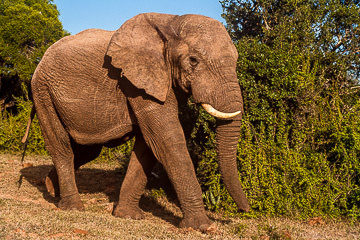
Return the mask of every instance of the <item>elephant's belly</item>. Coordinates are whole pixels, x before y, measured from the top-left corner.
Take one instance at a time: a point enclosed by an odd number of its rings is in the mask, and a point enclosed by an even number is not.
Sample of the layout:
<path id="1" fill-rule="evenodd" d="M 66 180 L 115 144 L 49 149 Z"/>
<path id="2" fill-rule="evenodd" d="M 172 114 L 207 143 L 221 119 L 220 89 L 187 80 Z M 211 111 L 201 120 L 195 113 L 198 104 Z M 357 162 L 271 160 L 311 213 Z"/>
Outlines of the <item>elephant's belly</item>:
<path id="1" fill-rule="evenodd" d="M 133 130 L 133 126 L 131 125 L 119 125 L 112 128 L 104 129 L 97 129 L 97 131 L 96 132 L 82 131 L 75 129 L 70 130 L 69 132 L 71 136 L 74 140 L 76 142 L 83 145 L 91 145 L 96 144 L 116 146 L 118 142 L 121 143 L 129 139 L 127 139 L 129 135 Z"/>
<path id="2" fill-rule="evenodd" d="M 126 101 L 119 101 L 119 99 L 109 98 L 107 100 L 101 99 L 92 99 L 74 98 L 73 98 L 61 101 L 63 102 L 57 106 L 57 110 L 66 129 L 72 138 L 79 144 L 105 144 L 113 140 L 120 139 L 125 135 L 132 131 L 132 123 L 127 109 Z"/>

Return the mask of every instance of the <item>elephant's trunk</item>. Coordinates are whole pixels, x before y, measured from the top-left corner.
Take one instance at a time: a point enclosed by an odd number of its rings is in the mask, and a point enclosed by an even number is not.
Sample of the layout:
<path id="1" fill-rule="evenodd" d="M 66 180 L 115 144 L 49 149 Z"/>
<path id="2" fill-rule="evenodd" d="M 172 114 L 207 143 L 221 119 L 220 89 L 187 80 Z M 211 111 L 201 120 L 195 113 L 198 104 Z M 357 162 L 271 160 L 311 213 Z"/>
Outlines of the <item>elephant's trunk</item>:
<path id="1" fill-rule="evenodd" d="M 235 120 L 218 120 L 218 126 L 216 131 L 217 151 L 218 156 L 221 175 L 224 183 L 228 191 L 240 210 L 247 212 L 249 211 L 250 207 L 242 188 L 239 179 L 238 175 L 238 171 L 236 162 L 237 156 L 237 146 L 238 140 L 240 133 L 240 116 Z"/>

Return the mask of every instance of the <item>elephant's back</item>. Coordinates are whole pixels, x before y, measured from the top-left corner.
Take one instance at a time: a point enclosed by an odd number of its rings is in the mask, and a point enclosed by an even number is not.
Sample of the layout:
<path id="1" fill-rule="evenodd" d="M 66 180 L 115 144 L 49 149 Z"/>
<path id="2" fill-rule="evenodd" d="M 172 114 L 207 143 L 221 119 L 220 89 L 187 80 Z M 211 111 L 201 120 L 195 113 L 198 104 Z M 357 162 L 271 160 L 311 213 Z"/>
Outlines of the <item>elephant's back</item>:
<path id="1" fill-rule="evenodd" d="M 39 94 L 35 91 L 41 86 L 46 86 L 54 102 L 60 105 L 64 105 L 72 99 L 79 99 L 77 98 L 88 99 L 97 98 L 96 96 L 99 91 L 104 90 L 107 92 L 115 91 L 117 84 L 118 83 L 108 77 L 108 70 L 103 67 L 104 63 L 104 59 L 108 44 L 113 33 L 114 32 L 96 29 L 90 29 L 81 32 L 75 35 L 65 37 L 61 39 L 48 48 L 41 61 L 38 65 L 35 72 L 31 83 L 34 95 Z"/>
<path id="2" fill-rule="evenodd" d="M 75 35 L 67 36 L 61 39 L 48 48 L 37 68 L 37 71 L 46 76 L 48 82 L 52 79 L 56 80 L 60 78 L 65 78 L 67 73 L 72 74 L 80 73 L 83 75 L 88 74 L 89 76 L 94 76 L 101 73 L 93 72 L 101 70 L 108 44 L 114 32 L 97 29 L 88 29 Z"/>
<path id="3" fill-rule="evenodd" d="M 77 34 L 64 37 L 55 43 L 49 48 L 47 52 L 57 55 L 66 54 L 64 55 L 75 53 L 72 51 L 76 51 L 82 54 L 91 53 L 95 53 L 98 51 L 105 53 L 109 42 L 114 32 L 115 31 L 109 31 L 98 29 L 87 29 Z M 76 58 L 76 56 L 73 57 Z"/>

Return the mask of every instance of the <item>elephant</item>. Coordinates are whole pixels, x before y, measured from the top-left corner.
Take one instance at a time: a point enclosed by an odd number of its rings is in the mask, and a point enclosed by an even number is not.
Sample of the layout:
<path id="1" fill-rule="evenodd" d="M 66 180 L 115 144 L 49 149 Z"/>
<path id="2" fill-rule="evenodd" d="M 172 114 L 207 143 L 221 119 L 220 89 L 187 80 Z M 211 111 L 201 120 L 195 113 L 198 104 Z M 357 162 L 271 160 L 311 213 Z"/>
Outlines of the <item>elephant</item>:
<path id="1" fill-rule="evenodd" d="M 48 48 L 33 74 L 31 85 L 34 106 L 44 138 L 46 148 L 55 166 L 46 179 L 46 185 L 49 191 L 54 191 L 60 195 L 59 208 L 65 210 L 73 209 L 84 210 L 75 181 L 75 169 L 97 157 L 103 146 L 116 146 L 134 137 L 135 141 L 125 178 L 121 186 L 118 202 L 112 213 L 115 217 L 144 218 L 144 214 L 139 205 L 140 198 L 144 192 L 154 163 L 161 162 L 176 192 L 183 215 L 180 226 L 201 230 L 207 230 L 213 223 L 208 217 L 205 210 L 200 186 L 197 180 L 194 167 L 187 147 L 183 129 L 179 120 L 179 106 L 186 105 L 189 97 L 217 119 L 216 140 L 216 147 L 220 170 L 224 184 L 237 205 L 240 211 L 249 211 L 250 207 L 239 180 L 236 159 L 243 105 L 241 91 L 237 78 L 236 68 L 238 52 L 222 23 L 206 16 L 192 14 L 174 15 L 155 13 L 142 13 L 128 20 L 116 31 L 90 29 L 61 39 Z"/>

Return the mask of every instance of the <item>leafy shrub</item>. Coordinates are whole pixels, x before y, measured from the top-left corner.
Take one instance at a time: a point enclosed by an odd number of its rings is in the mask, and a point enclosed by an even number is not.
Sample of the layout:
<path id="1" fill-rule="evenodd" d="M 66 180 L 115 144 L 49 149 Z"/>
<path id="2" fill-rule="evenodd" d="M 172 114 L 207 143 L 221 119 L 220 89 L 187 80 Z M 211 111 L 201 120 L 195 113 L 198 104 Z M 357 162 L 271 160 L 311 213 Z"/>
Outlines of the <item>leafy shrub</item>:
<path id="1" fill-rule="evenodd" d="M 243 92 L 244 102 L 244 112 L 238 149 L 238 168 L 241 181 L 253 210 L 246 216 L 273 215 L 295 215 L 303 218 L 317 215 L 338 216 L 348 216 L 354 219 L 360 219 L 359 198 L 360 180 L 359 162 L 360 106 L 358 86 L 359 74 L 359 59 L 357 55 L 359 42 L 357 26 L 360 22 L 358 13 L 359 5 L 351 1 L 309 2 L 288 0 L 281 4 L 276 1 L 222 1 L 229 32 L 238 48 L 238 78 Z M 193 130 L 191 144 L 199 154 L 197 172 L 205 193 L 204 197 L 206 206 L 210 209 L 221 209 L 231 214 L 236 213 L 236 207 L 226 191 L 219 176 L 213 144 L 215 143 L 213 122 L 200 114 L 199 124 Z M 221 201 L 217 201 L 219 195 Z"/>
<path id="2" fill-rule="evenodd" d="M 26 101 L 20 97 L 16 99 L 16 103 L 18 110 L 18 114 L 12 114 L 11 112 L 3 111 L 1 112 L 0 141 L 0 152 L 5 153 L 18 153 L 22 152 L 23 148 L 23 143 L 22 145 L 21 140 L 25 132 L 27 123 L 29 118 L 32 105 L 31 101 Z M 42 137 L 40 127 L 38 123 L 36 116 L 31 126 L 29 142 L 27 147 L 27 151 L 36 154 L 46 154 L 46 152 L 43 138 Z"/>
<path id="3" fill-rule="evenodd" d="M 355 219 L 360 217 L 359 204 L 360 174 L 359 153 L 360 135 L 359 102 L 351 111 L 345 114 L 334 113 L 334 109 L 324 109 L 328 116 L 337 118 L 332 120 L 324 118 L 320 121 L 314 122 L 313 128 L 303 129 L 299 127 L 293 135 L 297 142 L 289 142 L 288 136 L 291 129 L 280 120 L 277 127 L 287 129 L 280 136 L 279 132 L 275 138 L 268 138 L 264 127 L 257 133 L 246 114 L 241 128 L 241 136 L 238 147 L 238 165 L 240 180 L 253 210 L 246 216 L 275 215 L 284 215 L 304 218 L 321 215 L 326 215 L 335 217 L 342 216 L 348 216 Z M 213 136 L 214 131 L 204 119 L 199 121 L 195 133 L 200 129 L 207 134 L 207 142 L 200 142 L 196 140 L 192 143 L 201 149 L 197 166 L 197 173 L 204 190 L 203 198 L 208 209 L 224 211 L 231 215 L 237 212 L 236 206 L 222 183 L 218 168 L 215 150 L 206 146 L 209 144 L 213 144 L 215 140 Z"/>

